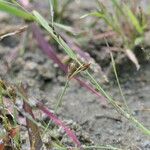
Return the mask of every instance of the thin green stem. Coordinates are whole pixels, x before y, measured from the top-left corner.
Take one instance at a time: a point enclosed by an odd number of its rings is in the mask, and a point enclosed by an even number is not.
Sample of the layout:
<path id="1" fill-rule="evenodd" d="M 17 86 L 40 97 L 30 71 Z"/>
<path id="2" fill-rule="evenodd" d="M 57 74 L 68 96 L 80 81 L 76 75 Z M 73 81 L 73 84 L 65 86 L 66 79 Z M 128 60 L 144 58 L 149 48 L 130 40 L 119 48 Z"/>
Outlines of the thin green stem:
<path id="1" fill-rule="evenodd" d="M 119 90 L 124 102 L 126 108 L 129 113 L 129 109 L 124 95 L 122 90 L 118 76 L 116 68 L 115 63 L 113 56 L 113 55 L 110 51 L 110 54 L 112 62 L 113 68 L 115 75 L 118 86 Z"/>
<path id="2" fill-rule="evenodd" d="M 123 101 L 127 110 L 128 114 L 129 113 L 129 109 L 127 103 L 127 102 L 123 93 L 120 83 L 118 76 L 116 67 L 113 55 L 111 51 L 110 52 L 110 47 L 107 41 L 107 39 L 105 39 L 106 44 L 109 50 L 109 51 L 111 58 L 113 68 L 116 79 L 120 93 L 123 99 Z"/>
<path id="3" fill-rule="evenodd" d="M 65 84 L 64 88 L 61 94 L 60 95 L 54 110 L 54 113 L 57 113 L 58 108 L 61 106 L 63 97 L 67 89 L 69 82 L 69 80 L 67 80 Z M 50 120 L 47 125 L 43 133 L 43 135 L 46 133 L 52 121 Z"/>
<path id="4" fill-rule="evenodd" d="M 62 105 L 62 100 L 65 93 L 67 89 L 69 82 L 68 78 L 65 84 L 64 88 L 57 102 L 54 112 L 57 113 L 58 108 Z"/>
<path id="5" fill-rule="evenodd" d="M 3 100 L 2 91 L 3 89 L 0 85 L 0 105 L 4 106 L 3 105 Z"/>
<path id="6" fill-rule="evenodd" d="M 52 0 L 49 0 L 50 12 L 51 18 L 51 22 L 53 28 L 54 26 L 54 13 Z"/>
<path id="7" fill-rule="evenodd" d="M 55 14 L 55 19 L 56 19 L 59 13 L 59 4 L 58 0 L 52 0 L 54 12 Z"/>
<path id="8" fill-rule="evenodd" d="M 145 127 L 137 120 L 131 115 L 118 105 L 115 101 L 116 100 L 113 100 L 111 96 L 108 95 L 100 85 L 88 71 L 86 71 L 87 74 L 92 82 L 92 83 L 97 89 L 98 90 L 104 95 L 107 99 L 116 109 L 116 110 L 129 120 L 140 129 L 141 129 L 142 132 L 148 135 L 150 135 L 150 130 Z"/>

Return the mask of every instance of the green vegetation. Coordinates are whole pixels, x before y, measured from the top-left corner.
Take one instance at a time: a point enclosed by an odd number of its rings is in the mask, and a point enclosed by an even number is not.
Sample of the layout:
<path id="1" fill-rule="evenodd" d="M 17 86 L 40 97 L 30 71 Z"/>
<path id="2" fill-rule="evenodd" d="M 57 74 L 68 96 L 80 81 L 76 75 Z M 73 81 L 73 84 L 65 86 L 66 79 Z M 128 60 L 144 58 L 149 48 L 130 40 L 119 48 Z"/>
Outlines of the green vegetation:
<path id="1" fill-rule="evenodd" d="M 9 3 L 2 0 L 0 0 L 0 10 L 11 14 L 15 16 L 20 17 L 25 20 L 27 24 L 31 22 L 35 23 L 47 31 L 47 35 L 49 35 L 55 40 L 57 45 L 61 46 L 61 47 L 69 58 L 70 58 L 79 66 L 74 68 L 70 75 L 64 66 L 55 56 L 57 54 L 50 52 L 45 51 L 50 54 L 53 61 L 57 63 L 59 67 L 62 66 L 66 74 L 66 83 L 64 89 L 61 94 L 56 105 L 55 113 L 51 113 L 44 105 L 36 101 L 35 104 L 29 101 L 26 89 L 23 85 L 13 85 L 9 83 L 6 84 L 3 80 L 0 80 L 0 106 L 2 109 L 1 113 L 4 126 L 6 132 L 1 138 L 4 143 L 0 144 L 0 149 L 4 149 L 5 146 L 10 144 L 10 140 L 13 140 L 15 144 L 11 147 L 17 148 L 21 148 L 20 141 L 20 132 L 18 128 L 17 121 L 17 116 L 19 111 L 20 111 L 15 102 L 18 96 L 23 102 L 23 107 L 26 113 L 24 115 L 26 118 L 28 130 L 30 129 L 29 134 L 30 144 L 30 148 L 34 150 L 35 149 L 41 148 L 43 144 L 42 141 L 41 133 L 46 131 L 51 133 L 49 126 L 52 121 L 57 125 L 63 128 L 68 136 L 73 142 L 75 146 L 74 149 L 105 149 L 120 150 L 111 146 L 82 146 L 80 142 L 73 132 L 60 120 L 54 115 L 57 111 L 58 107 L 60 107 L 68 85 L 71 79 L 77 77 L 80 73 L 87 78 L 96 92 L 103 95 L 116 111 L 126 118 L 135 126 L 145 134 L 150 136 L 150 130 L 143 125 L 131 114 L 126 102 L 119 80 L 116 67 L 115 60 L 111 51 L 110 50 L 111 61 L 117 82 L 119 89 L 121 95 L 124 102 L 125 107 L 118 106 L 118 104 L 108 92 L 104 90 L 103 86 L 96 80 L 89 69 L 90 63 L 85 64 L 78 58 L 76 53 L 68 45 L 62 37 L 55 29 L 54 27 L 58 26 L 67 30 L 69 29 L 65 25 L 56 23 L 57 22 L 63 23 L 64 12 L 68 6 L 71 1 L 66 0 L 63 4 L 60 10 L 59 0 L 49 0 L 51 15 L 51 25 L 49 25 L 49 21 L 42 16 L 38 11 L 34 10 L 33 9 L 32 13 L 20 8 L 13 3 Z M 99 18 L 103 20 L 106 24 L 113 31 L 122 39 L 123 51 L 136 66 L 139 70 L 139 64 L 137 59 L 133 51 L 134 47 L 142 42 L 147 25 L 145 17 L 143 13 L 139 10 L 138 12 L 134 12 L 131 7 L 124 3 L 121 6 L 121 1 L 111 0 L 114 7 L 114 11 L 112 15 L 109 11 L 103 4 L 98 1 L 99 6 L 99 10 L 85 15 L 82 18 L 89 16 L 94 16 Z M 36 107 L 48 116 L 51 120 L 48 124 L 44 125 L 44 126 L 36 121 L 34 115 L 34 107 Z M 13 112 L 12 117 L 13 123 L 10 123 L 10 121 L 6 115 L 5 110 L 5 105 L 3 99 L 6 95 L 13 103 Z M 58 149 L 69 149 L 61 143 L 58 139 L 54 139 L 57 141 L 54 141 L 49 145 Z M 40 39 L 41 42 L 44 38 L 38 33 L 37 35 Z M 105 41 L 108 49 L 110 48 L 106 38 Z M 43 41 L 44 46 L 47 48 L 48 47 Z M 81 73 L 84 72 L 84 74 Z"/>

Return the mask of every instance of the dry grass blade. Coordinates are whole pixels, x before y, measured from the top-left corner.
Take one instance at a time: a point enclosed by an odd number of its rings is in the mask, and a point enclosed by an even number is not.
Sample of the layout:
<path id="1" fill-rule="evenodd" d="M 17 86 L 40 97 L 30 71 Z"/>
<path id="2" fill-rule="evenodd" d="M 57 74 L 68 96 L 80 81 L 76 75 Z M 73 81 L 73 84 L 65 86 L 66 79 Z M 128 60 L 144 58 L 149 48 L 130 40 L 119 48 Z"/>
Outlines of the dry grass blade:
<path id="1" fill-rule="evenodd" d="M 114 31 L 105 31 L 107 32 L 96 34 L 94 35 L 93 40 L 93 41 L 96 40 L 101 40 L 105 38 L 110 38 L 117 35 L 116 34 Z"/>
<path id="2" fill-rule="evenodd" d="M 75 63 L 71 63 L 68 69 L 68 79 L 71 80 L 71 79 L 82 71 L 84 71 L 90 67 L 90 63 L 79 65 L 81 66 L 77 66 Z"/>
<path id="3" fill-rule="evenodd" d="M 14 31 L 7 33 L 4 34 L 0 36 L 0 40 L 1 40 L 9 36 L 12 36 L 23 32 L 29 27 L 26 25 L 22 27 L 21 27 L 18 29 Z"/>
<path id="4" fill-rule="evenodd" d="M 130 60 L 134 63 L 138 71 L 140 68 L 140 66 L 137 59 L 135 55 L 130 49 L 126 49 L 126 54 Z"/>
<path id="5" fill-rule="evenodd" d="M 42 145 L 43 145 L 40 134 L 40 131 L 37 125 L 27 118 L 26 119 L 28 132 L 30 141 L 30 146 L 32 150 L 37 150 L 41 149 Z M 34 117 L 31 106 L 27 103 L 28 102 L 23 101 L 23 107 L 26 113 L 30 114 L 34 120 Z M 20 86 L 20 91 L 22 95 L 23 95 L 26 100 L 28 100 L 28 95 L 27 97 L 26 91 L 23 85 Z"/>

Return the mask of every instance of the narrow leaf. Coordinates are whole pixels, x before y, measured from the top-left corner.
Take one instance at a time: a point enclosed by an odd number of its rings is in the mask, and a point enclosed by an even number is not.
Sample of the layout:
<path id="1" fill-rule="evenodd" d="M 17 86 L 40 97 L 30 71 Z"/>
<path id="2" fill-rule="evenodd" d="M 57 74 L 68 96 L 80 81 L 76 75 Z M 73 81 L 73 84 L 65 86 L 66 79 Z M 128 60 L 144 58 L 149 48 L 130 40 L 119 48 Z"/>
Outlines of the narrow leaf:
<path id="1" fill-rule="evenodd" d="M 63 64 L 62 63 L 57 56 L 55 50 L 54 52 L 54 48 L 47 43 L 49 42 L 46 42 L 39 27 L 34 24 L 32 24 L 31 27 L 34 35 L 39 45 L 42 49 L 45 54 L 48 55 L 49 58 L 53 60 L 53 62 L 57 64 L 64 72 L 67 72 L 67 67 Z"/>
<path id="2" fill-rule="evenodd" d="M 26 20 L 32 20 L 30 21 L 34 20 L 34 16 L 31 14 L 20 9 L 18 9 L 18 8 L 13 6 L 6 2 L 2 0 L 0 0 L 0 9 L 1 11 L 5 11 L 5 12 L 9 13 L 18 17 L 20 17 Z"/>
<path id="3" fill-rule="evenodd" d="M 81 19 L 85 18 L 89 16 L 94 16 L 102 18 L 104 17 L 104 14 L 99 12 L 91 12 L 93 13 L 89 13 L 82 16 L 79 18 Z"/>
<path id="4" fill-rule="evenodd" d="M 72 130 L 70 130 L 70 128 L 64 124 L 61 120 L 56 117 L 58 116 L 56 116 L 51 112 L 44 106 L 42 105 L 44 104 L 38 103 L 37 102 L 37 107 L 42 111 L 51 119 L 52 119 L 52 120 L 56 125 L 60 126 L 64 129 L 67 134 L 73 141 L 78 147 L 81 147 L 81 143 L 80 142 Z"/>
<path id="5" fill-rule="evenodd" d="M 26 119 L 28 132 L 30 141 L 30 147 L 36 149 L 34 150 L 39 149 L 41 149 L 43 144 L 41 139 L 39 127 L 33 122 L 29 119 L 27 117 Z M 35 119 L 34 115 L 32 111 L 32 107 L 25 101 L 28 101 L 28 97 L 26 93 L 26 90 L 23 85 L 21 85 L 19 91 L 23 96 L 25 100 L 23 102 L 23 107 L 26 113 L 30 114 L 31 115 L 33 119 Z"/>
<path id="6" fill-rule="evenodd" d="M 72 59 L 76 59 L 76 55 L 75 54 L 68 46 L 61 37 L 57 34 L 55 32 L 53 28 L 49 26 L 48 22 L 36 11 L 33 11 L 33 13 L 37 20 L 39 24 L 43 26 L 51 35 L 62 47 L 65 51 Z"/>
<path id="7" fill-rule="evenodd" d="M 64 30 L 73 34 L 75 34 L 73 28 L 70 26 L 65 25 L 58 23 L 55 22 L 54 25 L 59 28 Z"/>
<path id="8" fill-rule="evenodd" d="M 53 60 L 54 63 L 58 64 L 59 67 L 66 73 L 67 73 L 67 68 L 60 60 L 57 56 L 56 52 L 54 51 L 52 46 L 50 46 L 46 40 L 44 38 L 40 30 L 40 28 L 39 28 L 34 24 L 31 25 L 31 26 L 33 33 L 34 34 L 37 41 L 42 50 L 45 54 L 49 56 L 49 58 Z M 81 86 L 86 88 L 87 90 L 92 92 L 93 93 L 97 95 L 104 105 L 106 105 L 106 100 L 104 96 L 103 96 L 98 92 L 90 85 L 86 83 L 80 79 L 76 77 L 75 79 L 76 79 Z"/>
<path id="9" fill-rule="evenodd" d="M 139 32 L 141 35 L 143 32 L 143 31 L 142 27 L 141 27 L 139 22 L 137 18 L 126 4 L 124 7 L 127 13 L 127 14 L 131 21 L 134 27 L 136 28 L 137 32 Z"/>

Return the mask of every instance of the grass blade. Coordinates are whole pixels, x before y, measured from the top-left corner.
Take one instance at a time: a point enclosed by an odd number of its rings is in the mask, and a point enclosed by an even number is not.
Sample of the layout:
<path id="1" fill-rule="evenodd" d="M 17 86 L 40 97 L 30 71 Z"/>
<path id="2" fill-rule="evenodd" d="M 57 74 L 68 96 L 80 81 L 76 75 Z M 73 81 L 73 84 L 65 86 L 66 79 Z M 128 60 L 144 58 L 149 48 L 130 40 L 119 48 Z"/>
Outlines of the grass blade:
<path id="1" fill-rule="evenodd" d="M 125 104 L 126 110 L 129 114 L 129 109 L 127 104 L 126 99 L 122 90 L 118 76 L 118 75 L 115 62 L 112 52 L 110 51 L 110 47 L 107 40 L 105 39 L 106 44 L 109 50 L 110 55 L 113 68 L 116 79 L 120 93 L 123 99 L 124 104 Z"/>
<path id="2" fill-rule="evenodd" d="M 52 46 L 49 45 L 42 35 L 41 31 L 40 30 L 34 23 L 33 25 L 31 25 L 33 33 L 34 34 L 37 41 L 39 45 L 42 49 L 45 54 L 49 56 L 49 58 L 53 60 L 54 63 L 58 64 L 59 67 L 66 73 L 67 73 L 67 67 L 61 62 L 57 56 L 56 52 L 54 51 Z M 78 81 L 81 86 L 86 88 L 89 91 L 93 93 L 98 96 L 98 97 L 101 101 L 102 104 L 106 105 L 106 101 L 105 97 L 104 97 L 98 92 L 90 85 L 80 79 L 76 77 L 75 79 Z"/>
<path id="3" fill-rule="evenodd" d="M 54 63 L 58 64 L 59 67 L 65 72 L 67 72 L 67 67 L 63 64 L 62 63 L 57 56 L 52 46 L 51 46 L 47 43 L 42 35 L 42 34 L 39 27 L 34 24 L 32 24 L 31 27 L 34 35 L 39 45 L 42 49 L 45 54 L 49 56 L 48 57 L 54 61 Z"/>
<path id="4" fill-rule="evenodd" d="M 52 113 L 44 106 L 42 105 L 44 104 L 38 103 L 37 102 L 37 107 L 43 112 L 51 119 L 52 119 L 53 122 L 59 126 L 60 126 L 64 129 L 67 134 L 73 141 L 78 147 L 81 147 L 81 143 L 80 142 L 72 130 L 71 131 L 69 127 L 68 127 L 59 119 Z"/>
<path id="5" fill-rule="evenodd" d="M 124 7 L 125 11 L 126 9 L 127 14 L 131 21 L 133 25 L 136 29 L 138 33 L 142 34 L 143 32 L 143 28 L 141 27 L 139 22 L 137 18 L 133 13 L 130 8 L 126 5 Z"/>
<path id="6" fill-rule="evenodd" d="M 53 49 L 44 38 L 40 30 L 40 28 L 39 28 L 34 24 L 32 24 L 31 27 L 34 35 L 39 45 L 45 54 L 49 56 L 49 58 L 53 60 L 54 63 L 58 64 L 59 67 L 66 73 L 67 73 L 67 68 L 60 60 L 57 56 L 56 52 Z M 103 105 L 106 105 L 106 101 L 105 97 L 104 97 L 98 92 L 90 85 L 80 79 L 76 77 L 75 78 L 79 84 L 83 87 L 84 87 L 89 91 L 97 95 L 98 97 L 101 101 Z"/>
<path id="7" fill-rule="evenodd" d="M 76 59 L 76 55 L 75 54 L 68 46 L 59 35 L 57 35 L 53 29 L 52 30 L 52 26 L 51 28 L 48 23 L 37 11 L 33 11 L 33 13 L 37 20 L 38 23 L 39 21 L 39 24 L 43 26 L 51 35 L 62 47 L 68 55 L 70 58 L 75 59 Z"/>
<path id="8" fill-rule="evenodd" d="M 22 19 L 33 21 L 35 18 L 33 15 L 20 9 L 18 9 L 18 8 L 13 6 L 2 0 L 0 0 L 0 10 L 3 11 L 4 11 L 11 14 L 16 16 L 19 17 L 24 18 Z"/>
<path id="9" fill-rule="evenodd" d="M 41 149 L 43 144 L 42 139 L 41 141 L 40 131 L 39 127 L 33 122 L 27 118 L 26 119 L 28 132 L 30 141 L 30 146 L 32 150 L 32 148 L 35 149 Z M 25 102 L 24 100 L 23 103 L 23 107 L 26 113 L 30 114 L 34 120 L 35 118 L 33 114 L 32 107 L 26 102 L 27 100 L 28 102 L 28 97 L 26 93 L 26 90 L 22 84 L 19 88 L 20 88 L 20 91 L 23 96 L 26 100 Z"/>

